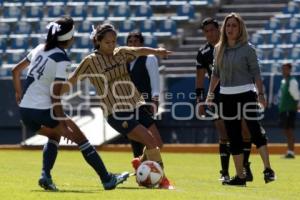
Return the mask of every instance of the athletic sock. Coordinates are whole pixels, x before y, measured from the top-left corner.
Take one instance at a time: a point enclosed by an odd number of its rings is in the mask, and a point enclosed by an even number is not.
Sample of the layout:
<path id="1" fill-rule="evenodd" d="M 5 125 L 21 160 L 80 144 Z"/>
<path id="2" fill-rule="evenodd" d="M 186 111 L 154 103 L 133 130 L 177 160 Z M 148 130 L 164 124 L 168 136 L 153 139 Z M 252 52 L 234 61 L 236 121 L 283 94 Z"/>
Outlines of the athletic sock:
<path id="1" fill-rule="evenodd" d="M 156 148 L 150 149 L 146 149 L 144 153 L 146 156 L 148 160 L 154 161 L 158 163 L 162 168 L 163 169 L 164 167 L 162 159 L 160 152 L 160 150 L 157 146 Z"/>
<path id="2" fill-rule="evenodd" d="M 49 139 L 47 143 L 44 145 L 43 152 L 43 162 L 42 173 L 42 177 L 52 178 L 51 177 L 51 171 L 54 165 L 57 156 L 59 143 L 55 140 Z"/>
<path id="3" fill-rule="evenodd" d="M 111 175 L 108 172 L 102 160 L 98 154 L 93 146 L 87 140 L 78 145 L 80 150 L 81 150 L 83 156 L 87 162 L 96 172 L 99 175 L 102 182 L 103 183 L 107 182 L 111 179 Z"/>
<path id="4" fill-rule="evenodd" d="M 228 144 L 224 144 L 220 143 L 219 145 L 219 149 L 221 164 L 222 169 L 223 173 L 228 173 L 229 166 L 230 154 L 229 146 Z"/>
<path id="5" fill-rule="evenodd" d="M 250 142 L 243 142 L 243 151 L 244 159 L 243 164 L 244 166 L 248 164 L 249 162 L 249 158 L 250 156 L 252 143 Z"/>

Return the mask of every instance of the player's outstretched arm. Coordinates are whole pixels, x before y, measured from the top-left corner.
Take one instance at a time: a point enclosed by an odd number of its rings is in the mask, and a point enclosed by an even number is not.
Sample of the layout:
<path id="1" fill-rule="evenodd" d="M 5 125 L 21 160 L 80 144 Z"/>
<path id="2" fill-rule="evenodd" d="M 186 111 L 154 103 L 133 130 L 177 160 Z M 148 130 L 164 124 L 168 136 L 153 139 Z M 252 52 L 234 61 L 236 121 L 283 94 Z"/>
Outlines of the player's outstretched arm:
<path id="1" fill-rule="evenodd" d="M 12 69 L 13 83 L 15 91 L 16 102 L 19 104 L 21 100 L 22 96 L 22 89 L 21 78 L 21 74 L 24 69 L 29 66 L 30 62 L 27 58 L 25 58 L 22 60 Z"/>
<path id="2" fill-rule="evenodd" d="M 142 47 L 134 47 L 137 53 L 141 56 L 145 56 L 151 54 L 153 54 L 160 57 L 165 58 L 169 55 L 172 54 L 172 51 L 167 50 L 164 48 L 158 48 Z"/>

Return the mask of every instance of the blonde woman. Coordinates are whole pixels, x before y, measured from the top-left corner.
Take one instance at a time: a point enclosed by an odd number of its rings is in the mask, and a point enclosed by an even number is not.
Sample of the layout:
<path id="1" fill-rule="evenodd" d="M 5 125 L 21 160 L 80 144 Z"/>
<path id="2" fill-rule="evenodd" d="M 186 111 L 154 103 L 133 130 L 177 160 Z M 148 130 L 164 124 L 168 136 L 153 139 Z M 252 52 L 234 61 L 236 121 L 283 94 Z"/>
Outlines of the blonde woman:
<path id="1" fill-rule="evenodd" d="M 264 179 L 266 183 L 275 180 L 275 174 L 270 165 L 268 149 L 267 148 L 267 139 L 264 130 L 259 123 L 257 111 L 259 107 L 257 103 L 264 107 L 266 106 L 266 101 L 264 97 L 263 88 L 257 56 L 254 48 L 248 42 L 248 34 L 243 20 L 237 13 L 230 13 L 225 19 L 222 26 L 220 40 L 215 48 L 214 63 L 214 67 L 211 81 L 206 101 L 208 104 L 212 102 L 214 98 L 213 90 L 220 81 L 220 114 L 225 123 L 226 130 L 230 141 L 230 147 L 236 170 L 236 176 L 227 181 L 222 183 L 229 185 L 237 185 L 246 186 L 246 179 L 243 170 L 243 143 L 241 131 L 241 120 L 245 119 L 250 132 L 252 141 L 256 146 L 262 158 L 264 165 Z"/>

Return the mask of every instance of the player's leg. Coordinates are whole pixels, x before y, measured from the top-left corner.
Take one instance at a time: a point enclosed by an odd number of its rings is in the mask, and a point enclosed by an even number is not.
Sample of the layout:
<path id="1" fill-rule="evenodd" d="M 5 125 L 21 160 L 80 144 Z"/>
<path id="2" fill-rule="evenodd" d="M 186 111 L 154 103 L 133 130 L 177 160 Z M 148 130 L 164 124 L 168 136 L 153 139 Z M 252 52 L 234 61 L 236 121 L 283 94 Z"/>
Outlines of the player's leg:
<path id="1" fill-rule="evenodd" d="M 65 135 L 65 138 L 66 137 L 74 142 L 78 145 L 81 152 L 83 156 L 86 161 L 95 171 L 99 176 L 104 187 L 104 189 L 108 190 L 113 189 L 119 184 L 123 182 L 128 178 L 129 174 L 130 173 L 124 172 L 125 173 L 115 175 L 108 172 L 103 161 L 100 156 L 97 152 L 95 148 L 90 143 L 83 133 L 75 123 L 71 120 L 67 120 L 67 125 L 71 132 L 71 135 Z"/>
<path id="2" fill-rule="evenodd" d="M 242 119 L 242 127 L 243 145 L 243 150 L 244 158 L 243 163 L 245 171 L 246 176 L 246 180 L 250 182 L 253 181 L 253 177 L 252 172 L 250 166 L 251 162 L 250 164 L 249 159 L 251 151 L 251 146 L 252 146 L 250 133 L 246 123 L 244 119 Z"/>
<path id="3" fill-rule="evenodd" d="M 134 158 L 142 156 L 143 154 L 144 145 L 138 142 L 131 140 L 130 139 L 130 143 L 132 148 Z"/>
<path id="4" fill-rule="evenodd" d="M 284 115 L 282 117 L 282 122 L 283 132 L 287 139 L 287 152 L 284 157 L 287 158 L 295 158 L 294 149 L 295 138 L 294 134 L 295 122 L 296 116 L 296 112 L 285 112 L 280 115 Z"/>
<path id="5" fill-rule="evenodd" d="M 218 119 L 214 121 L 215 126 L 219 135 L 219 150 L 221 165 L 222 170 L 220 171 L 221 175 L 220 180 L 223 181 L 227 181 L 230 179 L 229 172 L 230 151 L 230 148 L 228 138 L 226 131 L 225 124 L 224 126 L 224 121 L 220 119 Z"/>

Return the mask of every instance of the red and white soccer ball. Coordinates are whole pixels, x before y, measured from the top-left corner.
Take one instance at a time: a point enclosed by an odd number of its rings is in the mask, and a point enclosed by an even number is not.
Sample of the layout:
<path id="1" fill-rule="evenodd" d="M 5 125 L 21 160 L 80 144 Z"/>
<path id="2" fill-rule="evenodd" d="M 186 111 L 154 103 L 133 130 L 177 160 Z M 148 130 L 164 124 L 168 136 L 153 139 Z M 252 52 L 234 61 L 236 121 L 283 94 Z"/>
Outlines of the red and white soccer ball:
<path id="1" fill-rule="evenodd" d="M 161 167 L 157 162 L 151 161 L 147 160 L 149 161 L 144 161 L 138 168 L 136 174 L 136 180 L 139 185 L 142 186 L 150 188 L 156 187 L 161 181 L 163 177 L 163 171 Z"/>

